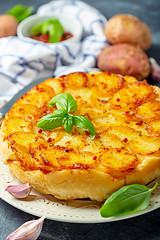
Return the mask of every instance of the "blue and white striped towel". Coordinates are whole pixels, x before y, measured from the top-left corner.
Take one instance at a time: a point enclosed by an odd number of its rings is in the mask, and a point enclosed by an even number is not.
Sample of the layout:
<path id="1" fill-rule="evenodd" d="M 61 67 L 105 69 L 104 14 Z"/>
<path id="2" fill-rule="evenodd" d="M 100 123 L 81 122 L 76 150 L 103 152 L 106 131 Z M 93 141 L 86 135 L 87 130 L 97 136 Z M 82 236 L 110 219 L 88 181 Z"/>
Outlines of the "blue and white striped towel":
<path id="1" fill-rule="evenodd" d="M 32 81 L 38 78 L 44 77 L 44 79 L 50 76 L 57 76 L 76 71 L 92 71 L 96 66 L 96 58 L 99 54 L 107 45 L 106 39 L 103 32 L 104 26 L 107 20 L 105 18 L 101 13 L 94 8 L 80 1 L 70 0 L 59 0 L 57 1 L 52 1 L 47 4 L 41 6 L 38 10 L 38 14 L 51 13 L 56 13 L 61 14 L 62 12 L 73 16 L 79 20 L 83 27 L 83 37 L 81 42 L 73 44 L 69 46 L 64 43 L 59 45 L 57 44 L 50 46 L 41 42 L 36 42 L 31 39 L 20 39 L 17 37 L 0 38 L 0 101 L 7 101 L 21 89 Z"/>

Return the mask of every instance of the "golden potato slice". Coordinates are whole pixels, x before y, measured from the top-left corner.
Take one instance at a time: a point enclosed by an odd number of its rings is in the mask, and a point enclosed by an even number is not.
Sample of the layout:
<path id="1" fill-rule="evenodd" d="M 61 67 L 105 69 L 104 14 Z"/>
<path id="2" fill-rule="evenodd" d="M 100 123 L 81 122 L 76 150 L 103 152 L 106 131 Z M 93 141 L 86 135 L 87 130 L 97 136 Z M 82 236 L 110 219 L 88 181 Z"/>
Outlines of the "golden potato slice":
<path id="1" fill-rule="evenodd" d="M 54 89 L 55 95 L 57 95 L 63 92 L 64 90 L 64 85 L 63 78 L 61 77 L 57 77 L 59 78 L 50 78 L 44 81 L 44 84 L 49 86 L 53 88 Z"/>
<path id="2" fill-rule="evenodd" d="M 146 129 L 148 133 L 152 136 L 156 137 L 160 137 L 160 120 L 153 120 L 155 121 L 148 122 L 146 125 Z"/>
<path id="3" fill-rule="evenodd" d="M 68 149 L 72 149 L 79 150 L 85 147 L 86 143 L 85 137 L 82 135 L 78 133 L 80 132 L 74 131 L 70 134 L 65 134 L 63 138 L 61 138 L 57 143 L 56 141 L 55 145 L 63 146 L 61 147 L 66 147 Z"/>
<path id="4" fill-rule="evenodd" d="M 106 132 L 108 131 L 102 131 L 104 132 L 99 132 L 98 135 L 98 137 L 99 135 L 102 142 L 105 147 L 120 148 L 124 147 L 124 142 L 121 141 L 120 138 L 113 134 Z"/>
<path id="5" fill-rule="evenodd" d="M 25 170 L 29 169 L 30 170 L 38 169 L 40 168 L 40 164 L 43 164 L 43 161 L 39 162 L 41 161 L 36 160 L 30 156 L 28 149 L 28 148 L 25 147 L 19 144 L 15 143 L 14 142 L 11 146 L 12 151 L 13 151 L 18 158 L 18 162 L 19 160 L 22 166 Z"/>
<path id="6" fill-rule="evenodd" d="M 128 75 L 124 76 L 123 77 L 125 81 L 123 84 L 123 86 L 128 86 L 126 85 L 130 84 L 134 82 L 137 82 L 137 79 L 136 78 L 132 76 L 126 76 Z"/>
<path id="7" fill-rule="evenodd" d="M 78 110 L 83 107 L 84 108 L 88 108 L 90 106 L 90 102 L 91 90 L 87 88 L 73 89 L 68 89 L 70 88 L 66 89 L 67 90 L 63 92 L 66 92 L 72 95 L 72 96 L 76 101 L 78 106 Z"/>
<path id="8" fill-rule="evenodd" d="M 160 152 L 160 139 L 159 137 L 145 136 L 146 135 L 136 138 L 132 139 L 129 143 L 128 145 L 129 147 L 133 152 L 141 155 L 146 154 L 146 155 L 151 154 L 158 151 Z M 160 154 L 159 155 L 160 157 Z"/>
<path id="9" fill-rule="evenodd" d="M 101 115 L 101 118 L 96 118 L 92 120 L 93 125 L 94 124 L 96 131 L 103 131 L 107 129 L 112 126 L 118 126 L 122 124 L 123 122 L 122 120 L 117 118 L 116 120 L 115 117 L 111 115 L 109 113 L 105 115 L 108 115 L 103 117 Z"/>
<path id="10" fill-rule="evenodd" d="M 107 112 L 110 108 L 110 104 L 109 106 L 108 101 L 110 99 L 109 97 L 105 97 L 95 96 L 92 94 L 90 98 L 91 106 L 93 107 L 97 107 L 95 108 L 100 109 L 107 110 Z M 93 92 L 93 87 L 92 90 Z"/>
<path id="11" fill-rule="evenodd" d="M 122 108 L 132 110 L 130 109 L 135 109 L 137 106 L 150 99 L 151 98 L 155 98 L 156 96 L 156 94 L 154 94 L 154 88 L 150 85 L 145 82 L 146 81 L 140 82 L 137 81 L 132 83 L 126 87 L 123 88 L 116 92 L 113 96 L 108 102 L 114 110 L 115 109 Z"/>
<path id="12" fill-rule="evenodd" d="M 40 117 L 42 113 L 41 109 L 36 106 L 37 105 L 29 104 L 19 104 L 18 106 L 12 107 L 10 111 L 8 112 L 7 117 L 7 118 L 14 117 L 21 117 L 27 119 L 29 121 Z"/>
<path id="13" fill-rule="evenodd" d="M 77 89 L 82 88 L 87 86 L 88 79 L 85 73 L 81 72 L 73 72 L 75 73 L 71 73 L 62 77 L 64 77 L 64 82 L 66 86 L 67 87 L 73 89 Z"/>
<path id="14" fill-rule="evenodd" d="M 79 108 L 76 113 L 76 115 L 82 115 L 88 117 L 92 122 L 93 120 L 94 119 L 106 117 L 109 115 L 108 111 L 105 109 L 97 109 L 96 107 L 92 108 L 94 107 L 90 107 L 86 108 Z"/>
<path id="15" fill-rule="evenodd" d="M 2 124 L 2 129 L 5 133 L 7 136 L 13 133 L 21 131 L 30 132 L 31 132 L 32 127 L 32 123 L 23 118 L 17 117 L 12 117 L 5 121 L 3 125 Z"/>
<path id="16" fill-rule="evenodd" d="M 40 137 L 38 134 L 34 134 L 29 132 L 19 131 L 20 132 L 11 133 L 13 134 L 9 135 L 8 139 L 11 144 L 13 143 L 17 143 L 27 148 L 28 147 L 30 143 L 40 140 L 44 139 L 42 138 L 44 137 Z"/>
<path id="17" fill-rule="evenodd" d="M 152 101 L 144 103 L 138 107 L 135 111 L 135 115 L 140 118 L 144 120 L 147 120 L 148 121 L 160 119 L 160 101 L 154 100 L 152 100 Z"/>
<path id="18" fill-rule="evenodd" d="M 94 76 L 92 84 L 92 95 L 97 96 L 105 97 L 109 96 L 121 88 L 123 84 L 124 80 L 122 76 L 119 76 L 113 73 L 106 72 L 102 72 Z"/>
<path id="19" fill-rule="evenodd" d="M 115 177 L 119 177 L 123 176 L 127 174 L 135 169 L 137 164 L 138 164 L 138 160 L 136 156 L 131 152 L 123 148 L 113 148 L 115 149 L 111 149 L 103 153 L 99 158 L 100 161 L 103 167 L 103 170 L 109 173 L 113 176 Z"/>
<path id="20" fill-rule="evenodd" d="M 90 140 L 92 139 L 88 136 L 86 139 L 87 144 L 86 145 L 82 150 L 83 151 L 91 152 L 95 154 L 97 155 L 95 156 L 99 156 L 101 152 L 103 152 L 105 148 L 105 147 L 102 142 L 99 136 L 96 134 L 96 136 L 94 140 Z"/>
<path id="21" fill-rule="evenodd" d="M 95 166 L 96 162 L 97 161 L 92 158 L 94 158 L 92 153 L 88 152 L 79 152 L 77 153 L 73 151 L 69 152 L 64 152 L 66 151 L 58 149 L 54 148 L 56 149 L 51 149 L 44 151 L 40 154 L 41 160 L 42 158 L 44 162 L 48 162 L 53 166 L 56 168 L 62 168 L 68 169 L 66 168 L 73 169 L 85 169 L 92 168 Z"/>
<path id="22" fill-rule="evenodd" d="M 111 133 L 119 137 L 119 139 L 125 143 L 126 143 L 132 139 L 136 137 L 139 137 L 141 134 L 141 132 L 139 132 L 134 129 L 127 126 L 112 126 L 106 130 L 108 131 L 106 132 Z"/>
<path id="23" fill-rule="evenodd" d="M 55 142 L 54 143 L 58 141 L 63 138 L 65 134 L 65 129 L 64 131 L 63 127 L 60 127 L 56 129 L 50 130 L 42 130 L 37 127 L 37 125 L 35 125 L 33 131 L 34 134 L 40 134 L 38 135 L 42 137 L 46 140 L 51 142 Z"/>
<path id="24" fill-rule="evenodd" d="M 19 104 L 31 104 L 35 105 L 39 107 L 41 107 L 45 104 L 49 104 L 47 103 L 55 96 L 55 92 L 54 91 L 51 87 L 44 84 L 40 84 L 34 87 L 28 92 L 17 101 L 16 105 Z"/>
<path id="25" fill-rule="evenodd" d="M 95 75 L 99 74 L 99 72 L 95 72 L 91 73 L 85 73 L 88 79 L 87 86 L 89 88 L 93 87 L 92 86 L 93 80 L 94 82 Z"/>
<path id="26" fill-rule="evenodd" d="M 32 158 L 38 159 L 39 161 L 43 160 L 40 158 L 40 154 L 43 153 L 41 152 L 46 150 L 54 147 L 53 143 L 47 141 L 43 139 L 40 139 L 37 141 L 29 143 L 29 152 Z"/>

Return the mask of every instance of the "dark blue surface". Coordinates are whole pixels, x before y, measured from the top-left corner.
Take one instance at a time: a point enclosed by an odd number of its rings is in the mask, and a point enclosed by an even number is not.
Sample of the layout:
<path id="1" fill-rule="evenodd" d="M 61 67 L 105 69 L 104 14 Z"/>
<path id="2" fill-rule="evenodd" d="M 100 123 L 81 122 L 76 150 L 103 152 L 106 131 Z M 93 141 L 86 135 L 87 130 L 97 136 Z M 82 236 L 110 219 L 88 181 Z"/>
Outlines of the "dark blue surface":
<path id="1" fill-rule="evenodd" d="M 38 240 L 105 240 L 103 239 L 110 240 L 160 240 L 160 209 L 154 211 L 144 215 L 130 219 L 116 222 L 97 224 L 76 224 L 57 222 L 55 221 L 45 220 L 42 232 Z M 153 41 L 152 46 L 148 52 L 148 55 L 154 57 L 160 64 L 160 0 L 121 0 L 86 0 L 86 2 L 100 10 L 107 18 L 109 18 L 118 13 L 127 13 L 134 14 L 146 23 L 147 23 L 151 30 L 153 35 Z M 25 222 L 33 219 L 37 217 L 27 214 L 11 206 L 0 199 L 0 240 L 5 240 L 7 235 L 13 231 Z M 0 13 L 3 13 L 18 3 L 29 5 L 34 5 L 36 10 L 41 5 L 50 1 L 47 0 L 20 0 L 22 1 L 15 0 L 1 1 L 0 2 Z M 150 82 L 154 85 L 156 83 Z"/>

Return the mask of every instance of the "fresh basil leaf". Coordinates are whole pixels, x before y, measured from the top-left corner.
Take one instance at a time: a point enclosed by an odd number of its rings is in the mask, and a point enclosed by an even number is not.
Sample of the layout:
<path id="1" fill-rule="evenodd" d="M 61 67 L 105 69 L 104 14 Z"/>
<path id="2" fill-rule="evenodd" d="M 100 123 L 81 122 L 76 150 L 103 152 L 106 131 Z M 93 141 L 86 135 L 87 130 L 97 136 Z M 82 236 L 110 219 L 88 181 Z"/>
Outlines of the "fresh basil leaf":
<path id="1" fill-rule="evenodd" d="M 150 198 L 150 196 L 153 190 L 157 187 L 158 183 L 156 183 L 151 189 L 143 185 L 135 184 L 125 186 L 120 189 L 112 194 L 105 202 L 103 206 L 101 207 L 100 212 L 101 216 L 103 217 L 107 217 L 124 215 L 133 213 L 138 212 L 143 210 L 148 206 Z"/>
<path id="2" fill-rule="evenodd" d="M 86 117 L 82 116 L 73 116 L 73 124 L 78 127 L 86 129 L 90 132 L 90 136 L 92 140 L 93 139 L 95 138 L 95 130 L 94 126 L 90 120 Z"/>
<path id="3" fill-rule="evenodd" d="M 16 5 L 11 9 L 6 12 L 6 13 L 11 15 L 15 17 L 18 22 L 24 21 L 23 20 L 31 15 L 32 15 L 33 11 L 34 11 L 34 7 L 33 6 L 29 6 L 29 7 L 24 5 L 18 4 L 20 5 Z"/>
<path id="4" fill-rule="evenodd" d="M 49 106 L 55 106 L 59 109 L 64 109 L 69 112 L 72 111 L 76 112 L 77 110 L 77 104 L 74 98 L 68 93 L 62 93 L 56 96 L 49 102 Z"/>
<path id="5" fill-rule="evenodd" d="M 48 114 L 42 117 L 37 124 L 37 127 L 41 128 L 39 129 L 47 130 L 54 129 L 59 127 L 62 126 L 63 115 L 61 114 L 56 114 L 52 113 L 54 114 Z"/>
<path id="6" fill-rule="evenodd" d="M 69 113 L 65 110 L 63 109 L 57 109 L 57 111 L 56 109 L 54 113 L 58 114 L 59 116 L 63 117 Z"/>
<path id="7" fill-rule="evenodd" d="M 71 134 L 73 127 L 73 116 L 70 114 L 69 114 L 65 116 L 62 121 L 63 126 L 65 130 L 68 134 Z"/>

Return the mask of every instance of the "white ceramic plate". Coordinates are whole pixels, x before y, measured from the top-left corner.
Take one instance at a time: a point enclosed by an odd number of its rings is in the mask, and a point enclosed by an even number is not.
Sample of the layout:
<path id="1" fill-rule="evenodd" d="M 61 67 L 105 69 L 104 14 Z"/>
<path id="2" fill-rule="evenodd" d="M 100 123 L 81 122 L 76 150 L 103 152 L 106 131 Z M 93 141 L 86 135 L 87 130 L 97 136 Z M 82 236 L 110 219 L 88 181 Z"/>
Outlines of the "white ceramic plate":
<path id="1" fill-rule="evenodd" d="M 65 222 L 84 223 L 95 223 L 116 221 L 133 217 L 149 212 L 156 209 L 160 207 L 160 183 L 158 186 L 154 192 L 151 196 L 150 203 L 147 209 L 138 213 L 118 217 L 102 218 L 100 215 L 100 208 L 102 204 L 94 201 L 88 200 L 78 200 L 62 201 L 55 198 L 49 195 L 45 195 L 38 192 L 34 190 L 32 190 L 30 195 L 24 200 L 19 200 L 12 197 L 5 189 L 7 185 L 15 185 L 21 183 L 15 178 L 13 176 L 9 171 L 7 166 L 0 160 L 0 197 L 5 201 L 11 205 L 23 211 L 31 214 L 37 216 L 46 216 L 46 218 L 53 220 Z M 159 179 L 159 184 L 160 182 L 160 177 Z M 153 185 L 154 183 L 150 184 Z"/>

